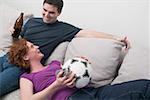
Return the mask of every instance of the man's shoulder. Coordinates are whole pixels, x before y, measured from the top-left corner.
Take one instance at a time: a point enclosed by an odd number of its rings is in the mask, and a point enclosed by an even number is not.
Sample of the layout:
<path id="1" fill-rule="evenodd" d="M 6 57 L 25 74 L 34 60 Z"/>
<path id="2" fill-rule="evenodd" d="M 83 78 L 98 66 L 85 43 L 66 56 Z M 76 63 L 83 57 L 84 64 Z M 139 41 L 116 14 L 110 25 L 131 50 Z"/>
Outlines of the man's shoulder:
<path id="1" fill-rule="evenodd" d="M 43 23 L 42 18 L 38 18 L 32 17 L 34 18 L 30 18 L 27 22 L 26 25 L 31 25 L 38 24 L 41 23 L 39 24 Z"/>
<path id="2" fill-rule="evenodd" d="M 31 18 L 27 21 L 31 23 L 32 22 L 42 22 L 42 18 L 38 18 L 35 17 Z"/>
<path id="3" fill-rule="evenodd" d="M 62 21 L 58 21 L 59 23 L 60 24 L 64 26 L 65 27 L 76 27 L 70 23 Z"/>
<path id="4" fill-rule="evenodd" d="M 71 25 L 70 23 L 62 21 L 57 21 L 62 24 Z"/>

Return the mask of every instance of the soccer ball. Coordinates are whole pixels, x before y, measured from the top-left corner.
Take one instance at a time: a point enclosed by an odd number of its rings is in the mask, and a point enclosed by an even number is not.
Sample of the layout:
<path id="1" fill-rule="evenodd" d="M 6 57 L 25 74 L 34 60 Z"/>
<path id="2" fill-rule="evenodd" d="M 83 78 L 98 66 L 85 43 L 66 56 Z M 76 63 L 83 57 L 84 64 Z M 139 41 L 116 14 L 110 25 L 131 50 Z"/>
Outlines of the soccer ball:
<path id="1" fill-rule="evenodd" d="M 66 73 L 71 71 L 76 75 L 76 79 L 75 86 L 78 88 L 82 88 L 88 85 L 91 79 L 91 74 L 92 68 L 89 62 L 87 62 L 89 61 L 81 57 L 76 57 L 71 59 L 70 59 L 66 61 L 62 67 L 62 70 L 63 68 L 65 74 L 68 74 Z"/>

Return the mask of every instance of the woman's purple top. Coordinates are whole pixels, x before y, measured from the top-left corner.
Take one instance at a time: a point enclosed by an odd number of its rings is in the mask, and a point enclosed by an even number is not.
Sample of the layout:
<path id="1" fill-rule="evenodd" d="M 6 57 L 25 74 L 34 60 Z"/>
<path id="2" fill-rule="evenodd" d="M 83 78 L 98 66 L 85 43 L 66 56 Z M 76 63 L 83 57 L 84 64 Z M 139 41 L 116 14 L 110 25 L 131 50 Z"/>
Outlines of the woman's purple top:
<path id="1" fill-rule="evenodd" d="M 60 62 L 56 60 L 54 60 L 47 66 L 48 67 L 38 72 L 30 73 L 25 73 L 21 75 L 21 78 L 25 78 L 31 81 L 32 82 L 34 87 L 33 86 L 34 93 L 40 92 L 41 91 L 50 85 L 55 81 L 56 77 L 56 71 L 60 69 L 61 69 L 60 64 Z M 67 99 L 70 95 L 76 91 L 76 89 L 75 88 L 71 88 L 65 87 L 57 91 L 51 96 L 50 95 L 48 100 L 67 100 Z"/>

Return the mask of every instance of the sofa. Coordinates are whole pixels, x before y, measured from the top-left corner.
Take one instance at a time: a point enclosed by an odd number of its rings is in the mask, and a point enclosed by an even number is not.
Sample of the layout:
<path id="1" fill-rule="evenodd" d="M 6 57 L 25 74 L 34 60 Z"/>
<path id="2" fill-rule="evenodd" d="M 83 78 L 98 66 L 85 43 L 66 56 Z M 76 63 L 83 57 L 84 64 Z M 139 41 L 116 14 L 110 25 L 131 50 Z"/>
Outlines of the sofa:
<path id="1" fill-rule="evenodd" d="M 76 56 L 83 56 L 87 58 L 91 63 L 93 69 L 92 80 L 90 84 L 88 85 L 95 87 L 99 87 L 108 84 L 118 84 L 124 82 L 140 79 L 150 79 L 149 64 L 149 54 L 148 47 L 147 47 L 134 43 L 129 51 L 124 51 L 124 44 L 121 43 L 113 40 L 102 39 L 94 38 L 75 38 L 70 42 L 64 42 L 59 45 L 58 46 L 54 51 L 47 61 L 46 64 L 47 64 L 53 60 L 58 60 L 63 63 L 62 64 L 68 60 L 69 59 Z M 8 13 L 3 13 L 3 16 L 6 16 L 0 19 L 0 23 L 4 23 L 0 27 L 0 41 L 1 39 L 0 46 L 0 56 L 4 55 L 7 50 L 7 48 L 11 43 L 11 37 L 10 33 L 8 29 L 13 25 L 16 19 L 20 14 L 21 10 L 15 9 L 12 6 L 1 3 L 0 6 L 0 12 L 6 12 Z M 2 100 L 20 100 L 19 89 L 18 89 L 0 98 Z M 18 2 L 20 2 L 21 3 L 22 2 L 18 0 Z"/>
<path id="2" fill-rule="evenodd" d="M 144 49 L 145 52 L 142 52 L 143 48 L 135 45 L 127 52 L 125 52 L 123 48 L 125 44 L 116 41 L 114 40 L 103 39 L 95 38 L 75 38 L 70 42 L 64 42 L 57 46 L 56 48 L 48 59 L 46 63 L 47 64 L 53 60 L 59 60 L 62 64 L 72 57 L 81 56 L 85 57 L 91 62 L 92 70 L 93 68 L 91 84 L 90 82 L 89 86 L 98 87 L 108 84 L 118 84 L 124 82 L 140 79 L 150 79 L 149 76 L 148 56 L 148 49 Z M 14 91 L 3 97 L 2 96 L 2 100 L 19 100 L 19 89 L 15 91 Z"/>

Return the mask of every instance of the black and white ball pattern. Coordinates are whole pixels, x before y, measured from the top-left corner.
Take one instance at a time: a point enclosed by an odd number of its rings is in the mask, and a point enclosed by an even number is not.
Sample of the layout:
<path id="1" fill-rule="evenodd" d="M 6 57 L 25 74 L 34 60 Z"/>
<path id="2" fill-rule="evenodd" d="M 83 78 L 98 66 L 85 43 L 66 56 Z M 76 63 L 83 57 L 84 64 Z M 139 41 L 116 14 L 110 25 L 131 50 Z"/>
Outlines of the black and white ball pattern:
<path id="1" fill-rule="evenodd" d="M 77 88 L 81 88 L 87 86 L 89 83 L 91 79 L 91 74 L 92 68 L 90 64 L 87 60 L 80 57 L 77 57 L 70 59 L 66 61 L 62 67 L 62 69 L 68 72 L 71 71 L 76 75 L 76 81 L 75 85 Z"/>

